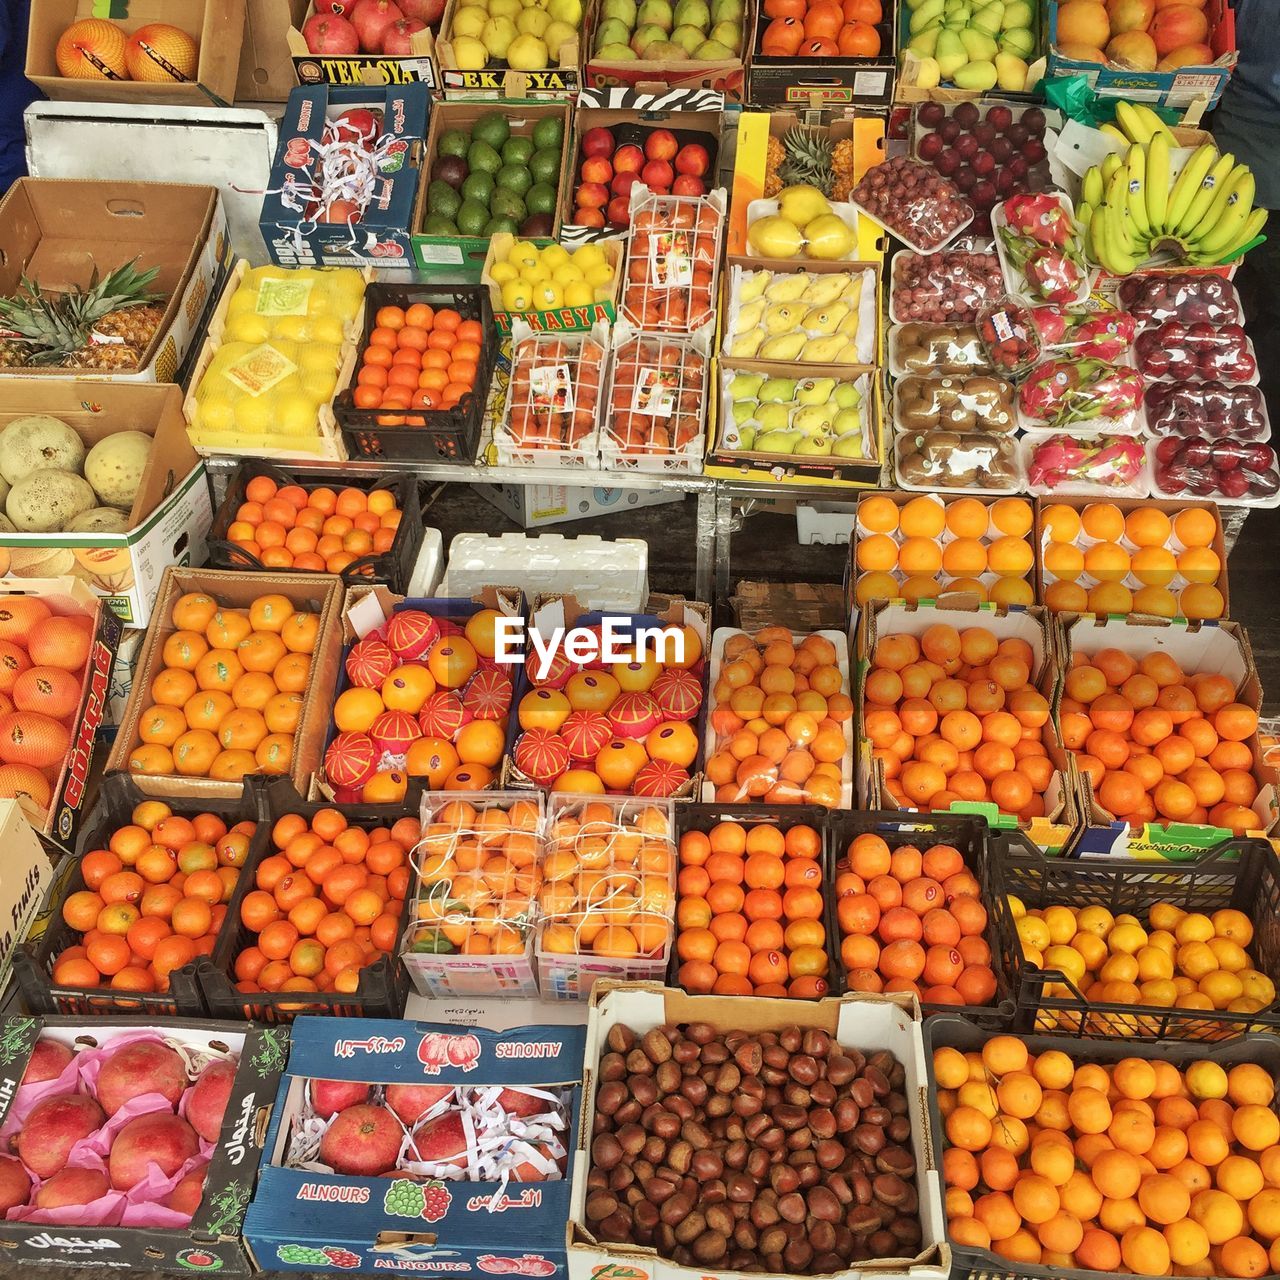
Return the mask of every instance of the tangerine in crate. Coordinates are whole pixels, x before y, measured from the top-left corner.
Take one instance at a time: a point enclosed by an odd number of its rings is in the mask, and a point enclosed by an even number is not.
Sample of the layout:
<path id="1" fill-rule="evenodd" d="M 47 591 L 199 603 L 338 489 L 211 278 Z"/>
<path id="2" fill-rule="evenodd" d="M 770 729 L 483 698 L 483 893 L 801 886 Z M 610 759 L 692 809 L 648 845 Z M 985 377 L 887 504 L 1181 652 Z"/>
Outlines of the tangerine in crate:
<path id="1" fill-rule="evenodd" d="M 658 196 L 646 191 L 631 203 L 631 229 L 619 315 L 637 329 L 670 333 L 693 333 L 712 319 L 724 210 L 710 197 Z"/>

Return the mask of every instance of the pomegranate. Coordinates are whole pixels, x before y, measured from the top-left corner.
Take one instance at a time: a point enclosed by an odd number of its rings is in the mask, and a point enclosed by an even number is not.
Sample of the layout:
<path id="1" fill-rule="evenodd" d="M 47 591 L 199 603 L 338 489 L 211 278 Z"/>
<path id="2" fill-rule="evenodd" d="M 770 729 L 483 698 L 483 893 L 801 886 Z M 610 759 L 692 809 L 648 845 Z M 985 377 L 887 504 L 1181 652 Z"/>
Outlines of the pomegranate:
<path id="1" fill-rule="evenodd" d="M 401 18 L 389 26 L 385 31 L 382 50 L 385 55 L 394 56 L 407 56 L 412 52 L 411 41 L 414 34 L 427 28 L 427 24 L 422 20 L 414 18 Z"/>
<path id="2" fill-rule="evenodd" d="M 546 1112 L 552 1108 L 549 1101 L 516 1089 L 504 1088 L 497 1098 L 498 1105 L 508 1113 L 522 1118 Z"/>
<path id="3" fill-rule="evenodd" d="M 54 1209 L 66 1206 L 86 1205 L 106 1194 L 110 1188 L 106 1175 L 95 1169 L 67 1168 L 61 1170 L 43 1184 L 35 1198 L 35 1207 L 42 1209 Z"/>
<path id="4" fill-rule="evenodd" d="M 360 52 L 360 42 L 355 28 L 347 18 L 341 15 L 317 12 L 303 25 L 302 34 L 310 53 L 318 55 L 339 55 L 354 54 Z"/>
<path id="5" fill-rule="evenodd" d="M 183 1177 L 163 1201 L 165 1206 L 177 1212 L 190 1216 L 198 1209 L 204 1194 L 204 1187 L 208 1169 L 207 1162 L 196 1167 Z"/>
<path id="6" fill-rule="evenodd" d="M 350 20 L 359 39 L 361 49 L 367 53 L 379 53 L 383 51 L 383 44 L 387 30 L 397 21 L 403 18 L 403 13 L 394 0 L 361 0 L 352 11 Z"/>
<path id="7" fill-rule="evenodd" d="M 0 1215 L 6 1214 L 9 1209 L 19 1205 L 25 1205 L 30 1194 L 31 1180 L 19 1160 L 8 1156 L 0 1156 Z"/>
<path id="8" fill-rule="evenodd" d="M 364 1083 L 318 1079 L 313 1079 L 310 1085 L 312 1107 L 320 1117 L 328 1118 L 355 1105 L 367 1102 L 371 1087 Z"/>
<path id="9" fill-rule="evenodd" d="M 159 1093 L 175 1107 L 188 1083 L 185 1062 L 174 1049 L 155 1041 L 141 1041 L 127 1045 L 111 1054 L 102 1064 L 97 1083 L 97 1097 L 107 1115 L 113 1115 L 130 1100 L 149 1093 Z"/>
<path id="10" fill-rule="evenodd" d="M 399 0 L 400 7 L 406 18 L 415 18 L 434 29 L 440 22 L 445 6 L 444 0 Z"/>
<path id="11" fill-rule="evenodd" d="M 112 1187 L 118 1190 L 128 1190 L 147 1177 L 149 1165 L 156 1165 L 165 1177 L 172 1177 L 199 1149 L 197 1134 L 188 1123 L 179 1117 L 165 1113 L 151 1113 L 131 1120 L 118 1132 L 111 1147 L 108 1162 Z"/>
<path id="12" fill-rule="evenodd" d="M 415 1160 L 434 1163 L 452 1163 L 465 1168 L 467 1147 L 466 1136 L 460 1114 L 456 1112 L 447 1112 L 426 1123 L 415 1136 L 410 1155 Z"/>
<path id="13" fill-rule="evenodd" d="M 387 1085 L 386 1103 L 409 1129 L 433 1106 L 452 1091 L 452 1087 L 443 1085 Z"/>
<path id="14" fill-rule="evenodd" d="M 216 1060 L 205 1067 L 196 1082 L 186 1107 L 187 1119 L 200 1137 L 211 1143 L 218 1141 L 236 1072 L 236 1064 L 226 1060 Z"/>
<path id="15" fill-rule="evenodd" d="M 42 1039 L 36 1042 L 21 1081 L 22 1085 L 35 1083 L 57 1078 L 70 1063 L 74 1056 L 70 1048 L 54 1040 Z"/>
<path id="16" fill-rule="evenodd" d="M 385 1107 L 368 1104 L 347 1107 L 338 1114 L 321 1140 L 319 1158 L 337 1173 L 361 1176 L 376 1176 L 394 1167 L 405 1135 L 400 1123 Z"/>
<path id="17" fill-rule="evenodd" d="M 66 1165 L 68 1155 L 74 1145 L 100 1128 L 105 1119 L 102 1109 L 93 1099 L 84 1095 L 73 1094 L 46 1099 L 31 1111 L 22 1130 L 15 1139 L 16 1151 L 23 1163 L 40 1178 L 48 1178 Z"/>

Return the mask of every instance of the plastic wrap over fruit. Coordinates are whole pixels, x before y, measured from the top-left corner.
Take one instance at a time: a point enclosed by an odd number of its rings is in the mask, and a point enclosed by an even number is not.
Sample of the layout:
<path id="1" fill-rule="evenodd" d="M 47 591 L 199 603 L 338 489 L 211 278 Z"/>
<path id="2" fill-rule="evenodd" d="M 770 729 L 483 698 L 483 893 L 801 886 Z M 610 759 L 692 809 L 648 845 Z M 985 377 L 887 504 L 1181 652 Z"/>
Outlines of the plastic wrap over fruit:
<path id="1" fill-rule="evenodd" d="M 1007 272 L 1018 278 L 1017 291 L 1032 300 L 1061 304 L 1080 303 L 1088 293 L 1089 272 L 1069 204 L 1060 195 L 1041 193 L 1016 195 L 994 209 L 992 219 Z"/>
<path id="2" fill-rule="evenodd" d="M 1187 324 L 1205 322 L 1212 324 L 1234 323 L 1242 319 L 1242 311 L 1237 293 L 1232 283 L 1220 276 L 1209 274 L 1173 273 L 1168 274 L 1131 276 L 1124 278 L 1119 285 L 1119 297 L 1122 305 L 1131 312 L 1143 326 L 1175 319 Z"/>
<path id="3" fill-rule="evenodd" d="M 977 324 L 979 339 L 988 361 L 997 371 L 1012 377 L 1019 376 L 1035 365 L 1041 354 L 1041 337 L 1031 308 L 1011 295 L 1006 295 L 996 302 L 988 304 L 980 311 Z"/>
<path id="4" fill-rule="evenodd" d="M 1084 485 L 1121 490 L 1135 487 L 1141 480 L 1144 464 L 1144 452 L 1142 442 L 1132 437 L 1108 435 L 1083 439 L 1063 433 L 1034 442 L 1028 461 L 1028 483 L 1031 488 L 1051 491 L 1066 485 Z"/>
<path id="5" fill-rule="evenodd" d="M 1247 384 L 1230 385 L 1214 380 L 1205 382 L 1175 383 L 1159 381 L 1147 384 L 1144 394 L 1144 405 L 1148 430 L 1151 434 L 1165 436 L 1187 436 L 1200 435 L 1215 439 L 1229 437 L 1248 442 L 1261 442 L 1269 439 L 1271 432 L 1265 400 L 1259 387 Z"/>
<path id="6" fill-rule="evenodd" d="M 1149 378 L 1167 378 L 1178 381 L 1201 378 L 1237 383 L 1257 382 L 1258 364 L 1250 341 L 1242 325 L 1233 323 L 1216 326 L 1206 321 L 1189 324 L 1172 320 L 1142 331 L 1135 340 L 1135 361 L 1138 369 Z"/>
<path id="7" fill-rule="evenodd" d="M 970 324 L 935 325 L 920 323 L 910 323 L 891 327 L 889 333 L 889 361 L 891 373 L 896 377 L 917 373 L 962 373 L 992 368 L 979 337 L 977 326 Z"/>
<path id="8" fill-rule="evenodd" d="M 974 219 L 974 209 L 961 196 L 955 184 L 930 166 L 905 156 L 897 156 L 871 167 L 853 190 L 852 197 L 857 205 L 906 244 L 926 255 L 943 247 Z"/>
<path id="9" fill-rule="evenodd" d="M 1067 308 L 1054 303 L 1033 308 L 1032 315 L 1045 350 L 1068 352 L 1073 356 L 1093 357 L 1114 362 L 1120 360 L 1133 344 L 1137 326 L 1136 318 L 1127 312 L 1117 311 L 1098 312 Z"/>
<path id="10" fill-rule="evenodd" d="M 935 377 L 911 376 L 899 380 L 895 389 L 895 424 L 899 430 L 915 431 L 939 428 L 956 431 L 984 430 L 1003 433 L 1016 431 L 1015 388 L 1006 379 L 984 374 Z"/>
<path id="11" fill-rule="evenodd" d="M 947 429 L 904 433 L 896 441 L 896 462 L 899 482 L 909 487 L 1014 492 L 1019 486 L 1015 452 L 1010 438 L 977 432 L 958 432 Z"/>
<path id="12" fill-rule="evenodd" d="M 1280 499 L 1280 476 L 1274 451 L 1270 445 L 1230 438 L 1212 440 L 1203 436 L 1178 437 L 1168 436 L 1151 444 L 1154 486 L 1159 497 L 1219 498 L 1225 501 L 1244 504 L 1275 505 Z"/>
<path id="13" fill-rule="evenodd" d="M 1049 360 L 1035 367 L 1019 389 L 1019 408 L 1033 426 L 1062 427 L 1096 420 L 1098 424 L 1130 425 L 1142 400 L 1144 381 L 1141 375 L 1128 367 L 1090 358 Z"/>
<path id="14" fill-rule="evenodd" d="M 976 243 L 966 239 L 943 251 L 931 254 L 900 252 L 893 259 L 890 315 L 895 324 L 913 321 L 965 323 L 974 321 L 982 305 L 999 297 L 1005 290 L 998 258 L 990 242 Z"/>

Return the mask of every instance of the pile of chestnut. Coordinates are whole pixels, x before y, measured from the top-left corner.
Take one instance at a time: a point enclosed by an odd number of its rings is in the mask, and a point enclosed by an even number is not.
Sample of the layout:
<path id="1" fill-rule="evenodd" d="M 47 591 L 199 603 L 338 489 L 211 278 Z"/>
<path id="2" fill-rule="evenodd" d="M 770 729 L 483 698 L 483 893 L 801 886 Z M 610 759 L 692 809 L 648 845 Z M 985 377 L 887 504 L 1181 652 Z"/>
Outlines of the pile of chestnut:
<path id="1" fill-rule="evenodd" d="M 869 1054 L 840 1046 L 825 1030 L 790 1027 L 774 1032 L 721 1031 L 706 1023 L 660 1026 L 640 1036 L 621 1023 L 611 1027 L 599 1066 L 585 1209 L 587 1227 L 599 1241 L 645 1245 L 678 1264 L 778 1275 L 831 1273 L 872 1259 L 913 1258 L 921 1251 L 922 1234 L 903 1065 L 887 1050 Z"/>

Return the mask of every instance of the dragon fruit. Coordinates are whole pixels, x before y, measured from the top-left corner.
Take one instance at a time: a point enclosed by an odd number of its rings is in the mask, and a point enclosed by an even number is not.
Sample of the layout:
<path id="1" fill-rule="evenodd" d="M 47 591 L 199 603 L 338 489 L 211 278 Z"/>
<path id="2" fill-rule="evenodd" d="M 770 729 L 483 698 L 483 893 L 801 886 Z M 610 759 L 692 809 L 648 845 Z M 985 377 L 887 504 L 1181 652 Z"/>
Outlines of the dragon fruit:
<path id="1" fill-rule="evenodd" d="M 1123 311 L 1098 312 L 1067 309 L 1054 303 L 1033 308 L 1032 316 L 1045 351 L 1066 351 L 1077 357 L 1091 357 L 1114 362 L 1122 356 L 1134 342 L 1136 327 L 1135 316 Z"/>
<path id="2" fill-rule="evenodd" d="M 1141 441 L 1132 437 L 1108 435 L 1085 439 L 1059 433 L 1036 443 L 1028 463 L 1028 479 L 1030 488 L 1052 491 L 1066 484 L 1091 485 L 1113 490 L 1132 488 L 1141 476 L 1144 464 L 1144 450 Z"/>
<path id="3" fill-rule="evenodd" d="M 1018 194 L 1005 201 L 1001 207 L 1008 229 L 1021 239 L 1047 246 L 1066 247 L 1076 239 L 1071 216 L 1064 205 L 1055 196 L 1048 194 Z"/>
<path id="4" fill-rule="evenodd" d="M 1047 194 L 1013 196 L 1000 207 L 1004 222 L 998 229 L 1005 259 L 1023 278 L 1026 295 L 1038 301 L 1067 304 L 1079 301 L 1082 290 L 1087 290 L 1089 270 L 1084 258 L 1083 246 L 1075 230 L 1067 207 L 1058 197 Z"/>
<path id="5" fill-rule="evenodd" d="M 1142 400 L 1144 380 L 1135 370 L 1094 358 L 1045 360 L 1033 370 L 1019 390 L 1020 407 L 1026 416 L 1053 427 L 1063 427 L 1073 423 L 1101 419 L 1114 423 L 1129 421 Z"/>

